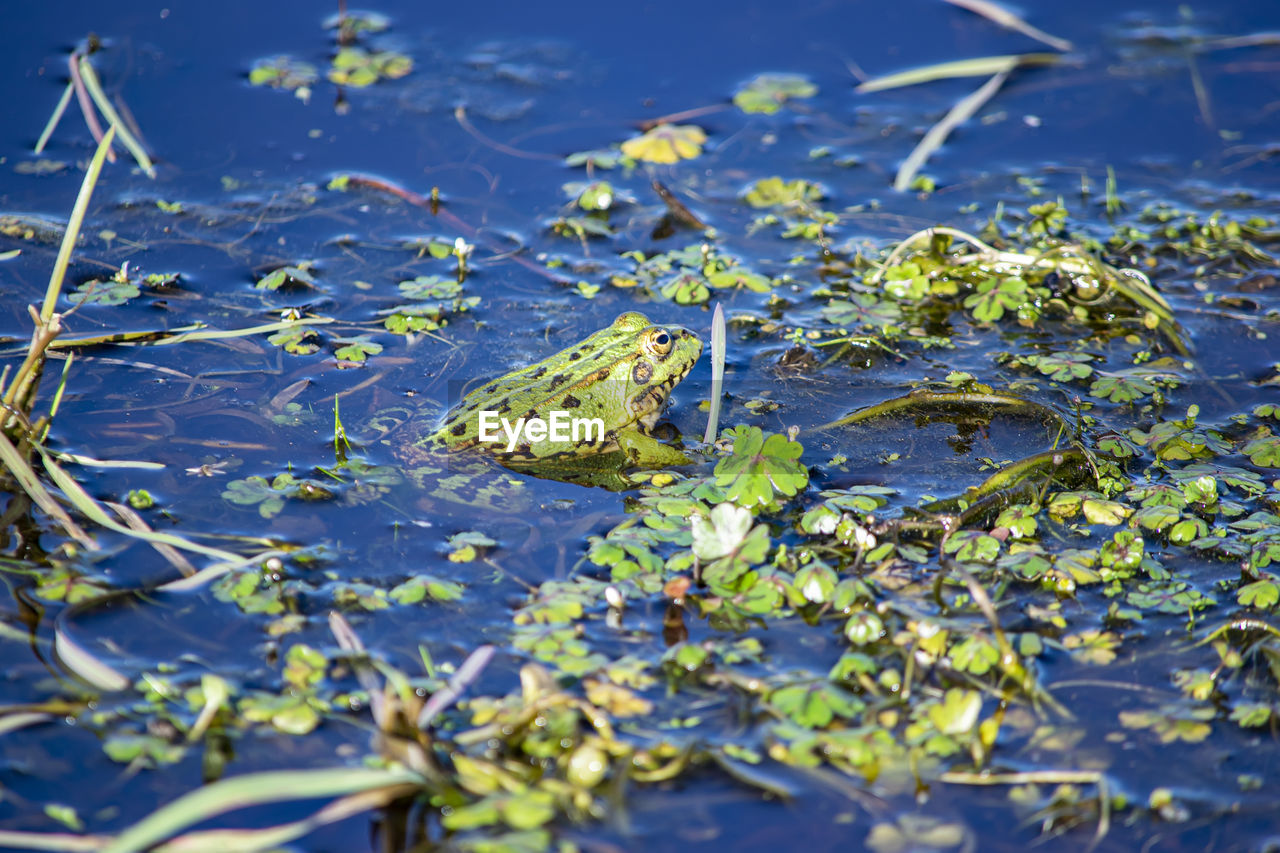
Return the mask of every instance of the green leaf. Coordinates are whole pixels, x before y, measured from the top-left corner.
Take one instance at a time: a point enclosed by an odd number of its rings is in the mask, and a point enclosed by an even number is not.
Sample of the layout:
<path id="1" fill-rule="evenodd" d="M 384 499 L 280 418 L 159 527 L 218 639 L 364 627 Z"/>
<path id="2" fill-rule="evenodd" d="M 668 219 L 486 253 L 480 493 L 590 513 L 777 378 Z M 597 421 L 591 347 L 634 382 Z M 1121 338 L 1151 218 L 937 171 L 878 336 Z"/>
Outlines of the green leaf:
<path id="1" fill-rule="evenodd" d="M 1123 571 L 1130 571 L 1138 568 L 1144 555 L 1144 539 L 1132 530 L 1124 530 L 1114 534 L 1111 541 L 1104 544 L 1100 551 L 1100 564 L 1106 568 L 1112 568 Z"/>
<path id="2" fill-rule="evenodd" d="M 865 646 L 876 642 L 884 636 L 885 628 L 882 619 L 874 612 L 870 610 L 857 610 L 846 621 L 844 628 L 844 634 L 854 645 Z"/>
<path id="3" fill-rule="evenodd" d="M 854 696 L 836 685 L 824 681 L 805 684 L 791 685 L 778 688 L 768 695 L 768 702 L 796 723 L 807 728 L 825 728 L 837 717 L 848 719 L 857 715 L 865 705 Z"/>
<path id="4" fill-rule="evenodd" d="M 693 552 L 700 559 L 710 561 L 737 553 L 748 540 L 753 527 L 754 518 L 750 510 L 728 503 L 722 503 L 711 510 L 709 518 L 697 514 L 691 519 L 692 529 Z M 760 551 L 754 555 L 754 562 L 761 562 L 766 552 Z M 767 528 L 761 527 L 766 533 L 765 539 L 767 548 Z"/>
<path id="5" fill-rule="evenodd" d="M 157 736 L 137 734 L 118 734 L 107 737 L 103 744 L 103 750 L 111 760 L 125 764 L 136 763 L 144 767 L 154 767 L 177 763 L 185 754 L 185 747 L 180 744 L 173 744 Z"/>
<path id="6" fill-rule="evenodd" d="M 315 66 L 286 55 L 282 55 L 256 61 L 247 76 L 251 85 L 278 88 L 294 92 L 297 97 L 305 102 L 309 99 L 312 87 L 318 79 L 318 72 Z"/>
<path id="7" fill-rule="evenodd" d="M 701 275 L 686 272 L 673 277 L 662 285 L 661 291 L 664 296 L 682 305 L 702 304 L 708 301 L 710 297 L 710 291 L 705 280 Z"/>
<path id="8" fill-rule="evenodd" d="M 360 88 L 369 86 L 383 79 L 397 79 L 410 73 L 413 67 L 413 60 L 406 55 L 391 51 L 379 51 L 371 53 L 364 48 L 357 46 L 342 48 L 333 59 L 331 67 L 327 75 L 329 80 L 337 84 Z"/>
<path id="9" fill-rule="evenodd" d="M 1109 400 L 1114 403 L 1126 403 L 1135 401 L 1151 394 L 1157 390 L 1155 385 L 1140 376 L 1122 374 L 1098 378 L 1091 384 L 1089 392 L 1091 396 Z"/>
<path id="10" fill-rule="evenodd" d="M 692 125 L 682 125 L 660 124 L 640 136 L 629 139 L 621 144 L 622 154 L 635 160 L 663 164 L 673 164 L 685 159 L 693 159 L 700 155 L 707 138 L 705 132 L 699 127 Z"/>
<path id="11" fill-rule="evenodd" d="M 1280 468 L 1280 436 L 1272 435 L 1269 429 L 1260 429 L 1260 435 L 1247 442 L 1242 446 L 1241 451 L 1248 456 L 1252 463 L 1261 467 L 1274 468 Z"/>
<path id="12" fill-rule="evenodd" d="M 382 345 L 373 341 L 370 335 L 360 335 L 353 338 L 338 338 L 334 342 L 341 345 L 335 350 L 335 355 L 338 360 L 356 363 L 363 363 L 369 355 L 376 355 L 382 352 Z"/>
<path id="13" fill-rule="evenodd" d="M 605 211 L 611 208 L 617 196 L 612 184 L 606 181 L 593 181 L 585 186 L 577 197 L 577 206 L 585 211 Z"/>
<path id="14" fill-rule="evenodd" d="M 1090 523 L 1114 526 L 1121 524 L 1124 519 L 1130 516 L 1133 512 L 1132 508 L 1120 503 L 1096 498 L 1085 498 L 1081 504 L 1081 509 L 1085 517 Z"/>
<path id="15" fill-rule="evenodd" d="M 1116 657 L 1115 649 L 1120 646 L 1120 639 L 1116 634 L 1096 629 L 1088 629 L 1077 633 L 1064 636 L 1062 640 L 1064 647 L 1072 651 L 1075 658 L 1084 662 L 1099 665 L 1110 664 Z"/>
<path id="16" fill-rule="evenodd" d="M 727 498 L 740 505 L 748 507 L 773 503 L 779 495 L 790 497 L 794 495 L 808 483 L 808 471 L 798 460 L 804 449 L 799 443 L 777 434 L 771 434 L 766 438 L 758 427 L 738 427 L 725 433 L 734 440 L 732 454 L 720 460 L 715 467 L 716 485 L 725 488 Z"/>
<path id="17" fill-rule="evenodd" d="M 1273 576 L 1267 575 L 1261 579 L 1247 584 L 1239 589 L 1237 593 L 1237 601 L 1241 606 L 1252 607 L 1262 610 L 1270 609 L 1280 601 L 1280 586 Z"/>
<path id="18" fill-rule="evenodd" d="M 1036 516 L 1039 510 L 1039 506 L 1031 506 L 1019 505 L 1010 507 L 1001 512 L 995 523 L 997 527 L 1007 527 L 1014 538 L 1023 539 L 1033 537 L 1038 527 Z"/>
<path id="19" fill-rule="evenodd" d="M 896 326 L 902 321 L 902 309 L 897 303 L 879 299 L 873 294 L 856 293 L 850 295 L 849 299 L 832 299 L 823 310 L 823 316 L 829 323 L 844 328 L 885 329 Z"/>
<path id="20" fill-rule="evenodd" d="M 265 276 L 256 283 L 255 288 L 262 290 L 275 291 L 287 285 L 294 287 L 320 288 L 319 282 L 306 270 L 297 266 L 286 266 L 273 271 Z"/>
<path id="21" fill-rule="evenodd" d="M 967 638 L 955 646 L 951 651 L 951 657 L 954 665 L 959 669 L 980 676 L 990 671 L 999 662 L 1000 656 L 999 650 L 994 643 L 982 637 L 976 635 Z"/>
<path id="22" fill-rule="evenodd" d="M 807 98 L 817 93 L 817 87 L 802 76 L 791 74 L 761 74 L 754 78 L 734 94 L 733 103 L 746 113 L 758 113 L 771 114 L 776 113 L 789 98 Z"/>
<path id="23" fill-rule="evenodd" d="M 110 280 L 93 280 L 79 285 L 75 291 L 67 295 L 68 301 L 76 305 L 84 304 L 89 305 L 112 306 L 120 305 L 139 295 L 141 291 L 137 285 L 130 281 Z"/>
<path id="24" fill-rule="evenodd" d="M 768 277 L 735 267 L 728 270 L 713 273 L 707 276 L 707 280 L 710 285 L 718 289 L 734 288 L 745 289 L 758 293 L 769 293 L 773 287 L 773 283 Z"/>
<path id="25" fill-rule="evenodd" d="M 980 531 L 959 531 L 947 539 L 944 547 L 946 552 L 956 555 L 957 560 L 990 563 L 998 557 L 1000 548 L 1000 541 L 994 537 Z"/>
<path id="26" fill-rule="evenodd" d="M 939 732 L 949 735 L 960 735 L 969 733 L 975 728 L 981 709 L 982 701 L 980 692 L 958 688 L 951 688 L 946 691 L 942 702 L 930 705 L 928 709 L 928 717 Z"/>
<path id="27" fill-rule="evenodd" d="M 1095 371 L 1090 364 L 1093 357 L 1085 353 L 1072 352 L 1074 353 L 1056 353 L 1044 355 L 1024 360 L 1036 367 L 1040 373 L 1047 376 L 1054 381 L 1063 382 L 1086 378 Z"/>
<path id="28" fill-rule="evenodd" d="M 434 275 L 426 275 L 399 282 L 397 286 L 404 299 L 419 301 L 451 299 L 459 295 L 462 290 L 462 284 L 455 279 Z"/>
<path id="29" fill-rule="evenodd" d="M 524 793 L 511 797 L 500 802 L 499 811 L 504 822 L 513 828 L 525 830 L 540 827 L 553 819 L 556 813 L 554 797 L 550 791 L 531 790 Z"/>
<path id="30" fill-rule="evenodd" d="M 818 185 L 806 180 L 800 179 L 785 181 L 779 176 L 757 180 L 744 196 L 745 201 L 754 208 L 764 208 L 778 206 L 785 207 L 803 205 L 820 200 L 824 194 Z"/>
<path id="31" fill-rule="evenodd" d="M 995 322 L 1002 318 L 1006 311 L 1015 311 L 1027 301 L 1028 291 L 1026 282 L 1021 277 L 1010 277 L 1002 279 L 989 277 L 979 283 L 974 293 L 965 298 L 963 306 L 972 309 L 973 317 L 981 322 Z"/>

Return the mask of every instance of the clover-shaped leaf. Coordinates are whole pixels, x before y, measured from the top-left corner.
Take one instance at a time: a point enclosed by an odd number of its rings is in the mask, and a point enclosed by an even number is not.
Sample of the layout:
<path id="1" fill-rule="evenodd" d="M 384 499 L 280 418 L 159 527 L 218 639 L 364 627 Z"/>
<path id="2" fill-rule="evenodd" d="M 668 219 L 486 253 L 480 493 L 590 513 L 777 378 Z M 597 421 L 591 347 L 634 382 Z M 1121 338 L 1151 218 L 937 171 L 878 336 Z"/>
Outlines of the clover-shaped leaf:
<path id="1" fill-rule="evenodd" d="M 803 76 L 791 74 L 760 74 L 750 81 L 733 96 L 733 103 L 745 112 L 771 114 L 777 112 L 783 103 L 790 98 L 802 98 L 814 96 L 818 88 Z"/>
<path id="2" fill-rule="evenodd" d="M 1064 382 L 1076 379 L 1084 379 L 1094 372 L 1090 363 L 1093 357 L 1087 353 L 1071 352 L 1064 353 L 1053 353 L 1040 356 L 1034 359 L 1034 366 L 1044 375 L 1055 381 Z"/>
<path id="3" fill-rule="evenodd" d="M 67 295 L 68 301 L 77 305 L 83 304 L 107 306 L 121 305 L 140 294 L 140 289 L 133 281 L 107 280 L 92 280 L 79 285 L 75 291 Z"/>
<path id="4" fill-rule="evenodd" d="M 1280 588 L 1275 577 L 1270 575 L 1264 575 L 1261 579 L 1242 586 L 1237 593 L 1237 601 L 1242 606 L 1248 606 L 1263 610 L 1269 609 L 1280 602 Z"/>
<path id="5" fill-rule="evenodd" d="M 980 322 L 995 322 L 1002 318 L 1006 311 L 1016 311 L 1027 299 L 1027 283 L 1019 277 L 1010 277 L 1002 279 L 991 277 L 979 282 L 975 293 L 968 296 L 963 302 L 964 307 L 972 309 L 973 317 Z"/>
<path id="6" fill-rule="evenodd" d="M 661 164 L 673 164 L 683 159 L 690 159 L 698 157 L 707 138 L 702 129 L 694 125 L 673 125 L 664 123 L 653 128 L 641 135 L 627 140 L 621 144 L 622 153 L 632 159 Z"/>
<path id="7" fill-rule="evenodd" d="M 769 293 L 772 289 L 773 283 L 768 277 L 736 267 L 713 273 L 707 276 L 707 280 L 710 285 L 718 289 L 735 288 L 743 288 L 758 293 Z"/>
<path id="8" fill-rule="evenodd" d="M 970 561 L 988 563 L 993 562 L 999 554 L 1000 542 L 994 537 L 980 531 L 967 530 L 958 532 L 948 538 L 944 544 L 944 549 L 947 553 L 954 554 L 960 561 Z"/>
<path id="9" fill-rule="evenodd" d="M 1274 468 L 1280 468 L 1280 436 L 1272 435 L 1269 429 L 1262 428 L 1256 437 L 1244 444 L 1241 449 L 1244 454 L 1248 456 L 1252 463 L 1261 467 Z"/>
<path id="10" fill-rule="evenodd" d="M 1063 638 L 1063 645 L 1073 652 L 1073 657 L 1084 662 L 1102 665 L 1110 664 L 1116 657 L 1115 649 L 1120 646 L 1120 639 L 1115 633 L 1093 629 L 1087 629 L 1078 633 L 1070 634 Z"/>
<path id="11" fill-rule="evenodd" d="M 338 360 L 355 363 L 363 363 L 369 355 L 378 355 L 383 349 L 381 344 L 373 341 L 369 335 L 359 335 L 351 338 L 336 339 L 335 343 L 340 345 L 335 351 L 335 355 Z"/>
<path id="12" fill-rule="evenodd" d="M 818 185 L 806 180 L 800 179 L 785 182 L 781 177 L 776 176 L 757 180 L 746 193 L 743 199 L 754 208 L 801 205 L 820 200 L 823 196 L 822 190 Z"/>
<path id="13" fill-rule="evenodd" d="M 274 291 L 286 286 L 320 289 L 319 283 L 308 270 L 300 266 L 287 266 L 275 270 L 265 276 L 255 284 L 255 289 Z"/>
<path id="14" fill-rule="evenodd" d="M 1014 505 L 1002 511 L 996 521 L 996 527 L 1007 527 L 1014 539 L 1029 538 L 1035 534 L 1038 526 L 1036 516 L 1040 507 L 1033 505 Z"/>
<path id="15" fill-rule="evenodd" d="M 951 652 L 952 662 L 958 669 L 980 676 L 986 673 L 999 662 L 1000 653 L 995 644 L 980 636 L 975 635 L 967 638 L 956 645 Z"/>
<path id="16" fill-rule="evenodd" d="M 727 497 L 741 506 L 765 505 L 774 502 L 777 495 L 793 496 L 808 483 L 808 470 L 798 461 L 804 447 L 782 435 L 772 434 L 766 438 L 758 427 L 738 427 L 725 433 L 734 439 L 732 454 L 720 460 L 715 468 L 716 484 L 725 488 Z"/>
<path id="17" fill-rule="evenodd" d="M 398 288 L 403 298 L 413 300 L 449 299 L 458 295 L 462 289 L 462 285 L 455 279 L 434 275 L 426 275 L 399 282 Z"/>
<path id="18" fill-rule="evenodd" d="M 283 509 L 284 497 L 274 490 L 269 482 L 261 476 L 251 476 L 247 478 L 230 481 L 221 495 L 224 499 L 241 506 L 258 506 L 259 514 L 264 518 L 272 518 Z"/>
<path id="19" fill-rule="evenodd" d="M 281 55 L 256 61 L 249 73 L 249 81 L 252 85 L 265 86 L 293 91 L 297 97 L 305 103 L 309 99 L 312 86 L 319 77 L 315 66 L 286 55 Z"/>
<path id="20" fill-rule="evenodd" d="M 872 294 L 856 293 L 850 295 L 849 299 L 832 299 L 823 309 L 823 317 L 829 322 L 837 326 L 851 328 L 887 328 L 897 325 L 902 319 L 902 309 L 897 303 L 881 300 Z"/>
<path id="21" fill-rule="evenodd" d="M 701 275 L 686 272 L 672 277 L 662 285 L 661 291 L 664 296 L 679 304 L 686 305 L 704 303 L 710 299 L 710 291 L 705 280 Z"/>
<path id="22" fill-rule="evenodd" d="M 389 598 L 394 602 L 401 605 L 414 604 L 429 600 L 439 602 L 446 602 L 458 600 L 463 596 L 465 589 L 462 584 L 428 575 L 417 575 L 392 588 L 388 593 Z"/>
<path id="23" fill-rule="evenodd" d="M 1140 564 L 1144 554 L 1144 540 L 1140 535 L 1131 530 L 1123 530 L 1115 534 L 1110 542 L 1105 543 L 1100 550 L 1100 562 L 1103 567 L 1124 571 L 1136 569 Z"/>
<path id="24" fill-rule="evenodd" d="M 1156 391 L 1156 386 L 1148 380 L 1132 374 L 1118 374 L 1099 378 L 1091 384 L 1089 392 L 1091 396 L 1106 399 L 1114 403 L 1128 403 L 1146 396 Z"/>
<path id="25" fill-rule="evenodd" d="M 384 320 L 384 327 L 389 333 L 403 335 L 420 332 L 433 332 L 441 328 L 443 312 L 438 304 L 415 305 L 408 304 L 399 306 Z"/>
<path id="26" fill-rule="evenodd" d="M 830 724 L 835 717 L 851 718 L 863 709 L 864 703 L 843 689 L 828 682 L 815 682 L 806 684 L 794 684 L 781 687 L 769 694 L 768 701 L 772 706 L 798 724 L 807 728 L 823 728 Z"/>
<path id="27" fill-rule="evenodd" d="M 930 705 L 928 709 L 928 717 L 939 732 L 949 735 L 960 735 L 972 731 L 978 720 L 982 702 L 981 694 L 977 691 L 958 688 L 951 688 L 946 691 L 942 702 Z"/>
<path id="28" fill-rule="evenodd" d="M 320 347 L 320 337 L 314 330 L 305 326 L 291 326 L 274 333 L 268 337 L 268 342 L 274 345 L 282 347 L 286 352 L 299 355 L 307 355 L 317 352 Z"/>
<path id="29" fill-rule="evenodd" d="M 333 83 L 360 88 L 371 85 L 382 79 L 395 79 L 405 76 L 412 70 L 413 60 L 406 55 L 390 51 L 377 51 L 372 53 L 360 47 L 345 47 L 335 56 L 327 76 Z"/>
<path id="30" fill-rule="evenodd" d="M 750 511 L 730 503 L 722 503 L 712 509 L 709 518 L 699 514 L 692 516 L 692 548 L 694 555 L 707 564 L 703 574 L 719 583 L 726 583 L 751 566 L 764 562 L 771 541 L 766 525 L 753 525 L 754 519 Z"/>

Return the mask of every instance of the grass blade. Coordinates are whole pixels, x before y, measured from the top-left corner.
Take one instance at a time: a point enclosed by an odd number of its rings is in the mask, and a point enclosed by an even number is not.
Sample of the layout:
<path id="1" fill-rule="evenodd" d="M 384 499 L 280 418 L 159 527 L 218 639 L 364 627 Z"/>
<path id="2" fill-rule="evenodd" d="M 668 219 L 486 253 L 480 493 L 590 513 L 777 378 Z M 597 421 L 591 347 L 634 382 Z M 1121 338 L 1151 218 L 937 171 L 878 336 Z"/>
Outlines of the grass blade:
<path id="1" fill-rule="evenodd" d="M 210 830 L 187 833 L 157 848 L 157 853 L 245 853 L 279 848 L 288 842 L 308 834 L 321 827 L 361 813 L 386 806 L 398 799 L 410 795 L 417 789 L 416 785 L 407 784 L 376 789 L 343 797 L 334 801 L 307 817 L 296 821 L 256 830 Z"/>
<path id="2" fill-rule="evenodd" d="M 80 62 L 80 72 L 85 85 L 98 108 L 107 119 L 110 124 L 117 129 L 121 141 L 134 157 L 139 166 L 149 178 L 154 179 L 156 175 L 152 162 L 141 144 L 129 131 L 102 89 L 95 72 L 87 57 L 81 57 Z"/>
<path id="3" fill-rule="evenodd" d="M 720 413 L 724 371 L 726 356 L 725 323 L 722 305 L 717 304 L 713 315 L 711 331 L 711 355 L 712 383 L 710 393 L 710 407 L 707 425 L 703 440 L 705 444 L 712 444 L 717 434 L 719 417 Z"/>
<path id="4" fill-rule="evenodd" d="M 158 346 L 194 341 L 206 341 L 237 338 L 269 333 L 296 326 L 325 325 L 336 321 L 332 317 L 309 317 L 275 322 L 239 329 L 221 330 L 192 326 L 174 330 L 112 333 L 84 338 L 60 339 L 51 344 L 51 348 L 83 347 L 110 344 L 146 344 Z"/>
<path id="5" fill-rule="evenodd" d="M 954 128 L 966 121 L 999 90 L 1010 73 L 1006 70 L 996 74 L 977 90 L 956 103 L 943 119 L 932 127 L 900 167 L 894 182 L 894 190 L 903 191 L 908 189 L 917 173 L 932 153 L 940 147 Z"/>
<path id="6" fill-rule="evenodd" d="M 55 719 L 51 714 L 36 712 L 18 712 L 9 714 L 0 714 L 0 736 L 33 725 L 41 724 Z"/>
<path id="7" fill-rule="evenodd" d="M 191 577 L 197 573 L 197 569 L 175 548 L 169 544 L 153 541 L 151 545 L 172 567 L 185 577 Z M 123 504 L 108 501 L 104 501 L 124 522 L 130 530 L 140 534 L 151 534 L 155 531 L 131 508 Z"/>
<path id="8" fill-rule="evenodd" d="M 181 592 L 197 589 L 214 580 L 231 572 L 260 562 L 269 558 L 285 556 L 287 552 L 278 550 L 267 550 L 262 552 L 209 565 L 189 577 L 180 578 L 160 585 L 155 589 L 167 592 Z"/>
<path id="9" fill-rule="evenodd" d="M 35 154 L 42 153 L 48 141 L 64 114 L 74 91 L 74 83 L 69 82 L 53 112 L 46 124 L 40 136 L 34 149 Z"/>
<path id="10" fill-rule="evenodd" d="M 104 662 L 99 659 L 73 640 L 59 626 L 55 628 L 54 653 L 57 660 L 68 670 L 98 690 L 104 692 L 116 692 L 127 688 L 130 683 L 126 677 Z"/>
<path id="11" fill-rule="evenodd" d="M 167 467 L 162 463 L 138 460 L 102 460 L 79 454 L 59 452 L 53 454 L 58 461 L 69 462 L 84 467 L 90 467 L 106 469 L 163 470 Z"/>
<path id="12" fill-rule="evenodd" d="M 953 5 L 963 8 L 987 18 L 1000 26 L 1019 32 L 1063 52 L 1072 50 L 1073 46 L 1070 41 L 1053 36 L 1031 25 L 1007 9 L 989 0 L 945 0 Z"/>
<path id="13" fill-rule="evenodd" d="M 40 314 L 41 321 L 47 323 L 54 313 L 70 258 L 78 237 L 93 191 L 102 168 L 103 163 L 114 137 L 115 130 L 113 126 L 107 130 L 94 155 L 87 170 L 69 220 L 51 275 Z"/>
<path id="14" fill-rule="evenodd" d="M 107 838 L 103 836 L 90 836 L 66 833 L 48 833 L 0 830 L 0 848 L 8 848 L 31 851 L 55 851 L 59 853 L 92 853 L 101 849 Z"/>
<path id="15" fill-rule="evenodd" d="M 1053 65 L 1062 62 L 1060 54 L 1040 53 L 1031 53 L 982 57 L 940 63 L 871 79 L 856 87 L 855 91 L 864 93 L 880 91 L 944 79 L 988 75 L 1010 71 L 1017 67 Z"/>
<path id="16" fill-rule="evenodd" d="M 93 108 L 89 94 L 80 71 L 80 51 L 73 51 L 68 58 L 68 65 L 71 82 L 75 90 L 78 103 L 87 126 L 95 142 L 101 143 L 104 135 Z M 106 159 L 113 163 L 116 161 L 114 152 L 109 146 L 106 153 Z"/>
<path id="17" fill-rule="evenodd" d="M 482 645 L 473 651 L 453 675 L 445 688 L 432 694 L 421 710 L 417 722 L 419 729 L 427 729 L 436 716 L 455 702 L 462 694 L 479 676 L 492 659 L 496 651 L 494 645 Z"/>
<path id="18" fill-rule="evenodd" d="M 102 853 L 131 853 L 149 848 L 182 830 L 221 814 L 241 808 L 280 802 L 343 796 L 371 790 L 421 785 L 422 778 L 404 769 L 393 770 L 357 767 L 335 767 L 300 771 L 272 771 L 242 775 L 225 779 L 183 795 L 122 832 L 103 849 Z"/>
<path id="19" fill-rule="evenodd" d="M 46 450 L 37 446 L 37 450 L 41 455 L 46 471 L 76 509 L 95 523 L 119 533 L 153 544 L 160 543 L 225 561 L 240 561 L 241 556 L 232 552 L 198 544 L 177 535 L 153 531 L 134 530 L 115 521 L 98 502 L 85 491 L 78 482 L 63 470 Z"/>
<path id="20" fill-rule="evenodd" d="M 373 667 L 370 663 L 368 653 L 363 643 L 345 618 L 340 612 L 333 610 L 328 614 L 328 624 L 340 648 L 351 656 L 349 662 L 361 687 L 369 696 L 370 713 L 380 731 L 389 731 L 390 725 L 386 710 L 386 699 Z"/>
<path id="21" fill-rule="evenodd" d="M 0 460 L 19 483 L 24 491 L 43 512 L 58 523 L 67 534 L 83 546 L 92 550 L 97 550 L 98 546 L 96 541 L 73 521 L 63 508 L 40 481 L 34 471 L 5 434 L 0 431 Z"/>

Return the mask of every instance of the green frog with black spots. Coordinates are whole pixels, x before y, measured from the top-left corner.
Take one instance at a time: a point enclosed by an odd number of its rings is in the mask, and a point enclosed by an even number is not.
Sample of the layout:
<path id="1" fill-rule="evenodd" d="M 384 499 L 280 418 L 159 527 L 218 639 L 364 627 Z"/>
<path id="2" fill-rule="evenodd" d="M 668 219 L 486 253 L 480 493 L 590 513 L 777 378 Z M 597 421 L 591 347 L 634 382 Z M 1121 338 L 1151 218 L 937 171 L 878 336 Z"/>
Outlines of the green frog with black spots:
<path id="1" fill-rule="evenodd" d="M 487 505 L 502 503 L 507 494 L 518 489 L 509 476 L 494 478 L 492 467 L 481 464 L 486 456 L 513 470 L 541 477 L 617 487 L 626 484 L 620 471 L 633 467 L 657 468 L 689 463 L 688 457 L 649 434 L 667 404 L 670 391 L 687 375 L 701 355 L 702 343 L 695 333 L 678 326 L 657 325 L 638 312 L 627 312 L 582 341 L 536 363 L 493 380 L 468 393 L 445 417 L 441 425 L 418 438 L 399 444 L 396 454 L 412 477 L 436 493 L 454 502 Z"/>

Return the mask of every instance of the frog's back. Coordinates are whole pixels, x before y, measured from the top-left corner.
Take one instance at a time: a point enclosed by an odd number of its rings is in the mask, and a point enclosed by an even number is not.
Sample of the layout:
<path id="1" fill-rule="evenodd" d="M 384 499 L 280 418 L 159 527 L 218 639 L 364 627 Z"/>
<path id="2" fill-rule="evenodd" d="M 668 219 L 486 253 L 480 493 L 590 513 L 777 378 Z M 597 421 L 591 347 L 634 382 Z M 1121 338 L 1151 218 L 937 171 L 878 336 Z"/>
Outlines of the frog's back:
<path id="1" fill-rule="evenodd" d="M 691 332 L 680 327 L 659 327 L 637 312 L 628 312 L 587 338 L 539 362 L 490 381 L 469 393 L 446 417 L 443 425 L 431 438 L 442 447 L 452 449 L 478 448 L 512 462 L 541 461 L 617 451 L 617 433 L 640 422 L 650 426 L 664 405 L 672 387 L 688 374 L 701 352 L 701 341 Z M 514 442 L 500 429 L 495 442 L 493 430 L 504 419 L 511 430 L 521 421 L 548 420 L 559 414 L 597 426 L 567 433 L 567 440 L 530 439 L 522 433 Z M 491 428 L 482 441 L 482 414 Z"/>

